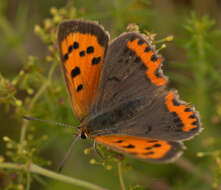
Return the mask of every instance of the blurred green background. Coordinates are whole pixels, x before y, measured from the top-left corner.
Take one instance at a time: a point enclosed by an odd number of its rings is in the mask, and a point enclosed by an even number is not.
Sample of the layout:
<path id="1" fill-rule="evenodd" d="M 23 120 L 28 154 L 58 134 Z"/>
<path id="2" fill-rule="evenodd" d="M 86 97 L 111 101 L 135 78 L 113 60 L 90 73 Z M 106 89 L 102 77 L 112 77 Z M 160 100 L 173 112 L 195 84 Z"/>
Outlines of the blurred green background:
<path id="1" fill-rule="evenodd" d="M 122 163 L 123 167 L 123 177 L 127 189 L 164 190 L 187 190 L 198 189 L 202 190 L 221 189 L 221 85 L 221 0 L 105 0 L 75 0 L 71 1 L 51 0 L 40 0 L 36 1 L 22 0 L 0 0 L 0 162 L 26 163 L 31 160 L 41 166 L 55 171 L 72 141 L 73 130 L 52 125 L 33 121 L 27 123 L 23 121 L 22 114 L 28 114 L 34 117 L 76 125 L 77 121 L 74 118 L 58 63 L 58 56 L 56 48 L 56 25 L 65 18 L 84 18 L 99 21 L 110 34 L 112 39 L 125 31 L 128 24 L 135 22 L 143 33 L 147 31 L 156 35 L 155 42 L 159 41 L 173 35 L 175 39 L 171 42 L 164 41 L 168 47 L 159 51 L 165 59 L 163 66 L 164 72 L 170 79 L 169 87 L 178 89 L 181 98 L 195 105 L 201 116 L 201 120 L 204 130 L 200 135 L 185 143 L 187 147 L 181 159 L 171 164 L 152 164 L 126 157 Z M 87 155 L 83 153 L 93 145 L 93 141 L 82 141 L 77 143 L 71 156 L 66 163 L 62 173 L 71 176 L 111 189 L 121 189 L 117 169 L 117 164 L 112 153 L 102 149 L 102 153 L 106 155 L 107 159 L 103 165 L 94 151 Z M 28 174 L 23 171 L 0 169 L 0 189 L 34 189 L 57 190 L 62 188 L 67 190 L 84 189 L 77 186 L 68 184 L 34 174 Z M 25 137 L 22 146 L 22 154 L 20 150 L 22 134 L 26 124 Z M 155 47 L 160 48 L 163 43 L 157 43 Z"/>

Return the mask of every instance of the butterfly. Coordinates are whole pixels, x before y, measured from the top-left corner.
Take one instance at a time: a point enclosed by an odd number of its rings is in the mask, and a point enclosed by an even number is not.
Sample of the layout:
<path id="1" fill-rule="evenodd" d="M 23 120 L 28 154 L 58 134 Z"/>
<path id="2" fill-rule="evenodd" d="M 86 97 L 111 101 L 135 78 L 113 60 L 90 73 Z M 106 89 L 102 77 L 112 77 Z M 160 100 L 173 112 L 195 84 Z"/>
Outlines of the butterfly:
<path id="1" fill-rule="evenodd" d="M 89 138 L 100 144 L 104 145 L 115 151 L 133 156 L 137 158 L 154 162 L 169 162 L 174 160 L 180 156 L 184 148 L 182 141 L 190 139 L 201 131 L 201 126 L 198 112 L 195 110 L 194 106 L 180 100 L 176 91 L 166 89 L 168 80 L 163 74 L 161 69 L 162 59 L 156 52 L 143 34 L 136 32 L 125 32 L 115 39 L 109 42 L 109 35 L 104 28 L 95 22 L 75 19 L 63 21 L 58 28 L 58 47 L 60 55 L 62 69 L 67 88 L 70 98 L 74 114 L 80 122 L 78 132 L 82 139 Z"/>

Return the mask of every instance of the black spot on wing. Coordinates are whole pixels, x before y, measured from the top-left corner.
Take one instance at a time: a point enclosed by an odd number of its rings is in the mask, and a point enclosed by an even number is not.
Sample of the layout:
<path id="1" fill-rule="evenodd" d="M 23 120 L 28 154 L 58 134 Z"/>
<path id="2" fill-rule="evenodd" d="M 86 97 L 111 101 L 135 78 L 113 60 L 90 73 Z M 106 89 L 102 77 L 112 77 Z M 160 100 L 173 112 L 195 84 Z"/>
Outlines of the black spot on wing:
<path id="1" fill-rule="evenodd" d="M 73 78 L 80 74 L 80 68 L 78 67 L 74 67 L 76 68 L 72 69 L 71 74 L 72 79 Z"/>
<path id="2" fill-rule="evenodd" d="M 73 44 L 73 48 L 76 49 L 80 48 L 79 47 L 79 43 L 78 42 L 74 42 Z"/>
<path id="3" fill-rule="evenodd" d="M 69 45 L 68 52 L 69 53 L 71 53 L 73 48 L 72 44 L 70 47 Z"/>
<path id="4" fill-rule="evenodd" d="M 151 61 L 155 62 L 155 60 L 156 62 L 158 58 L 154 53 L 151 57 Z"/>
<path id="5" fill-rule="evenodd" d="M 182 105 L 174 98 L 172 101 L 175 106 L 177 106 Z"/>
<path id="6" fill-rule="evenodd" d="M 141 38 L 138 42 L 138 45 L 140 45 L 144 44 L 145 41 L 142 39 Z"/>
<path id="7" fill-rule="evenodd" d="M 148 147 L 150 146 L 144 148 L 147 150 L 151 150 L 152 148 L 153 147 Z"/>
<path id="8" fill-rule="evenodd" d="M 171 112 L 174 117 L 174 120 L 173 120 L 176 124 L 177 127 L 182 127 L 185 125 L 183 123 L 176 112 Z M 179 130 L 179 129 L 178 128 L 178 130 Z"/>
<path id="9" fill-rule="evenodd" d="M 152 50 L 150 46 L 149 45 L 145 48 L 144 52 L 146 52 L 146 53 Z"/>
<path id="10" fill-rule="evenodd" d="M 197 117 L 193 114 L 194 115 L 190 115 L 189 118 L 193 119 Z"/>
<path id="11" fill-rule="evenodd" d="M 92 65 L 95 65 L 100 63 L 101 59 L 100 55 L 99 57 L 96 58 L 95 56 L 92 60 Z"/>
<path id="12" fill-rule="evenodd" d="M 94 52 L 94 47 L 93 46 L 89 46 L 87 49 L 87 53 L 89 54 Z"/>
<path id="13" fill-rule="evenodd" d="M 64 56 L 64 59 L 65 61 L 68 60 L 68 54 L 67 52 Z"/>
<path id="14" fill-rule="evenodd" d="M 199 128 L 200 125 L 198 120 L 197 120 L 193 122 L 192 121 L 192 125 L 197 125 Z"/>
<path id="15" fill-rule="evenodd" d="M 178 128 L 173 129 L 173 127 L 169 126 L 168 127 L 169 131 L 171 129 L 178 132 L 179 132 L 183 131 L 181 130 L 184 126 L 184 124 L 176 112 L 171 112 L 174 118 L 173 120 L 175 124 L 175 126 Z"/>
<path id="16" fill-rule="evenodd" d="M 122 140 L 116 140 L 118 141 L 114 141 L 114 143 L 122 143 L 124 141 Z"/>
<path id="17" fill-rule="evenodd" d="M 123 146 L 123 148 L 129 148 L 127 149 L 135 148 L 135 146 L 131 144 L 130 144 L 126 146 Z"/>
<path id="18" fill-rule="evenodd" d="M 189 131 L 193 132 L 197 132 L 199 129 L 200 128 L 193 128 Z"/>
<path id="19" fill-rule="evenodd" d="M 77 92 L 81 91 L 83 89 L 83 85 L 81 83 L 79 86 L 78 84 L 77 91 Z"/>
<path id="20" fill-rule="evenodd" d="M 155 76 L 159 77 L 163 77 L 162 76 L 160 72 L 160 67 L 158 67 L 155 71 Z"/>
<path id="21" fill-rule="evenodd" d="M 85 51 L 81 51 L 79 54 L 81 57 L 84 56 L 85 56 Z"/>
<path id="22" fill-rule="evenodd" d="M 153 147 L 156 148 L 163 146 L 160 144 L 154 144 Z"/>

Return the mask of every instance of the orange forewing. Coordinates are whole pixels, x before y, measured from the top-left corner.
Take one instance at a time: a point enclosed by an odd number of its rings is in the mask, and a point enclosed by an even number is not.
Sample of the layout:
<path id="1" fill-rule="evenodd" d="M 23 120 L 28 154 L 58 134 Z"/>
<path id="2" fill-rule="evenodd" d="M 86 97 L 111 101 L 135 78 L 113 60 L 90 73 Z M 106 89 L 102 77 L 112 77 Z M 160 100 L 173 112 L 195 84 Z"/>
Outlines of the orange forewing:
<path id="1" fill-rule="evenodd" d="M 91 34 L 83 34 L 79 32 L 71 33 L 61 42 L 61 52 L 64 57 L 67 53 L 69 55 L 64 64 L 64 73 L 66 77 L 69 93 L 71 97 L 72 106 L 77 118 L 81 120 L 81 119 L 87 115 L 91 106 L 92 102 L 96 95 L 98 89 L 98 85 L 104 57 L 105 48 L 100 45 L 96 36 Z M 71 73 L 74 68 L 79 68 L 80 74 L 73 78 Z M 78 44 L 78 48 L 74 49 L 72 47 L 72 51 L 69 51 L 69 47 L 73 46 L 74 42 Z M 99 63 L 95 64 L 91 64 L 94 58 L 99 58 Z M 87 53 L 87 47 L 93 47 L 93 53 Z"/>
<path id="2" fill-rule="evenodd" d="M 152 139 L 135 137 L 134 136 L 118 135 L 109 135 L 105 136 L 99 136 L 95 137 L 95 140 L 99 143 L 103 144 L 117 151 L 135 156 L 141 159 L 145 159 L 155 161 L 159 160 L 160 161 L 169 161 L 174 158 L 175 158 L 180 155 L 181 151 L 179 151 L 183 148 L 181 144 L 174 142 L 168 142 L 170 141 Z"/>

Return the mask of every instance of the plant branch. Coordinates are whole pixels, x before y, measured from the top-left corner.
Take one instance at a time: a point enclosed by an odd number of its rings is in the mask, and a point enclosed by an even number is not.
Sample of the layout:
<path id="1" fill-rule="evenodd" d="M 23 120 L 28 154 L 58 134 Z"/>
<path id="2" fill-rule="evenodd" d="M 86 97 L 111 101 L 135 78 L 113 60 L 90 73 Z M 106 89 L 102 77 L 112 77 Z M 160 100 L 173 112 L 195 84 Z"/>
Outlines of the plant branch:
<path id="1" fill-rule="evenodd" d="M 212 177 L 211 175 L 210 177 L 210 175 L 206 173 L 202 173 L 202 171 L 198 169 L 195 165 L 188 160 L 183 158 L 178 158 L 180 159 L 176 161 L 175 164 L 179 167 L 183 169 L 192 174 L 193 173 L 197 176 L 204 181 L 209 184 L 211 184 L 213 180 Z"/>
<path id="2" fill-rule="evenodd" d="M 120 160 L 118 163 L 118 173 L 121 187 L 122 190 L 126 190 L 125 185 L 123 180 L 122 171 L 122 166 Z"/>
<path id="3" fill-rule="evenodd" d="M 10 169 L 21 170 L 25 170 L 26 172 L 30 172 L 42 175 L 53 179 L 61 181 L 67 183 L 79 186 L 87 189 L 96 190 L 107 190 L 106 188 L 81 180 L 71 177 L 60 174 L 46 169 L 39 166 L 35 164 L 30 162 L 27 164 L 17 164 L 13 163 L 3 162 L 4 163 L 0 163 L 0 168 Z"/>
<path id="4" fill-rule="evenodd" d="M 43 84 L 39 90 L 32 99 L 27 109 L 27 110 L 26 114 L 29 115 L 33 107 L 37 101 L 40 97 L 50 84 L 51 82 L 52 76 L 56 67 L 57 64 L 55 62 L 51 67 L 49 71 L 47 81 Z M 25 139 L 26 133 L 27 128 L 29 120 L 28 122 L 28 120 L 24 120 L 22 126 L 21 130 L 20 139 L 21 148 L 20 150 L 22 149 L 23 145 L 22 145 Z"/>

